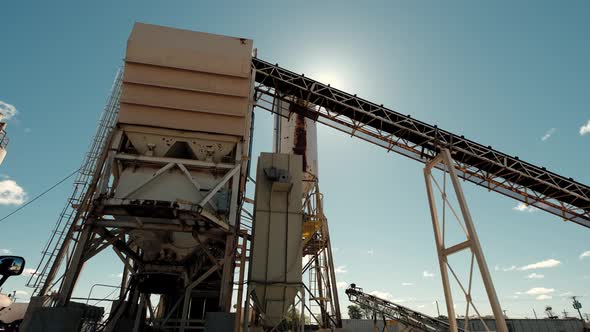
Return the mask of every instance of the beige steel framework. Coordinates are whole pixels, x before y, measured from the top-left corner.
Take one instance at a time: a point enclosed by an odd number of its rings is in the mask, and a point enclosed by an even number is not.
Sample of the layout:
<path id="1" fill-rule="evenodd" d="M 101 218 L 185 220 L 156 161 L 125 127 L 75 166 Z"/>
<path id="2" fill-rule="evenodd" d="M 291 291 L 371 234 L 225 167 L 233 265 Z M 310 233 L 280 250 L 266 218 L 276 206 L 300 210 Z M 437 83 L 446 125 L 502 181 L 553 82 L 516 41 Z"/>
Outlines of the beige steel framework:
<path id="1" fill-rule="evenodd" d="M 482 319 L 480 312 L 473 301 L 472 292 L 474 265 L 477 264 L 496 323 L 495 330 L 501 332 L 508 332 L 505 320 L 478 237 L 460 182 L 455 170 L 455 164 L 448 149 L 443 149 L 440 154 L 428 163 L 424 170 L 427 192 L 437 251 L 450 328 L 452 332 L 458 331 L 451 286 L 450 272 L 465 297 L 466 305 L 464 331 L 468 331 L 470 309 L 472 309 L 488 331 L 492 331 Z M 468 282 L 465 286 L 449 262 L 449 257 L 467 249 L 470 253 L 470 263 Z M 448 173 L 460 210 L 460 215 L 449 198 L 447 191 L 446 179 L 447 173 L 443 171 L 443 184 L 439 183 L 432 174 L 432 169 L 441 163 Z M 449 237 L 449 230 L 448 223 L 452 223 L 447 219 L 452 219 L 456 221 L 464 233 L 466 239 L 459 243 L 449 245 L 445 244 L 445 237 Z M 438 212 L 433 184 L 440 193 L 442 201 L 442 213 Z M 450 211 L 453 218 L 447 218 L 447 211 Z"/>
<path id="2" fill-rule="evenodd" d="M 310 258 L 303 267 L 302 273 L 308 273 L 308 284 L 303 286 L 307 289 L 309 299 L 305 307 L 311 318 L 312 322 L 325 329 L 342 327 L 341 311 L 338 297 L 332 250 L 327 219 L 323 209 L 323 194 L 319 191 L 319 186 L 316 181 L 304 201 L 303 248 L 303 256 Z"/>
<path id="3" fill-rule="evenodd" d="M 225 160 L 221 162 L 130 154 L 125 147 L 125 132 L 108 124 L 104 129 L 104 141 L 96 146 L 97 154 L 91 166 L 88 180 L 77 204 L 72 204 L 73 213 L 56 233 L 60 240 L 53 251 L 47 251 L 47 270 L 31 280 L 38 290 L 31 302 L 29 317 L 40 307 L 62 307 L 68 305 L 83 266 L 103 250 L 112 249 L 122 263 L 124 268 L 118 305 L 114 306 L 104 326 L 104 331 L 113 331 L 121 318 L 134 320 L 132 332 L 141 331 L 146 325 L 172 331 L 183 331 L 201 328 L 205 322 L 202 317 L 194 318 L 195 301 L 201 299 L 198 294 L 206 292 L 215 293 L 213 297 L 219 299 L 214 305 L 216 311 L 230 312 L 235 273 L 243 277 L 247 234 L 240 230 L 239 205 L 243 195 L 239 189 L 244 163 L 242 159 L 241 144 L 237 144 L 234 153 L 235 160 Z M 178 266 L 162 267 L 167 273 L 186 273 L 190 282 L 179 289 L 185 289 L 180 296 L 169 296 L 163 305 L 150 304 L 150 297 L 138 288 L 138 280 L 147 267 L 153 269 L 153 264 L 142 259 L 142 249 L 135 245 L 129 233 L 136 230 L 145 231 L 169 231 L 195 235 L 212 230 L 216 235 L 212 239 L 200 242 L 195 253 L 199 263 L 183 262 L 191 267 L 185 272 Z M 128 197 L 173 171 L 184 175 L 201 199 L 197 204 L 177 202 L 161 202 L 133 199 Z M 116 194 L 115 189 L 119 180 L 118 175 L 124 167 L 146 167 L 155 169 L 153 175 L 128 192 Z M 224 188 L 231 188 L 231 203 L 224 220 L 209 211 L 214 204 L 212 199 Z M 214 186 L 206 189 L 191 175 L 192 171 L 216 173 L 218 181 Z M 113 92 L 109 105 L 118 105 L 120 81 Z M 118 107 L 113 106 L 108 118 L 115 118 Z M 137 217 L 154 216 L 143 220 Z M 233 226 L 227 220 L 234 220 Z"/>

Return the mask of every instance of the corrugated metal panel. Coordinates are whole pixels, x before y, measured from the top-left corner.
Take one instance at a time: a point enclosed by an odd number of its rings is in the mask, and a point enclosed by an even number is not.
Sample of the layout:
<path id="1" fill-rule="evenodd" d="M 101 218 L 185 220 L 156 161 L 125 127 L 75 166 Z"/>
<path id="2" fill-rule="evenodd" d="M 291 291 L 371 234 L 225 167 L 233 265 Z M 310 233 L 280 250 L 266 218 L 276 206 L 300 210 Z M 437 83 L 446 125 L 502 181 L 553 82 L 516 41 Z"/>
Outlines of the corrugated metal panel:
<path id="1" fill-rule="evenodd" d="M 151 64 L 161 66 L 196 71 L 213 73 L 230 76 L 236 76 L 246 78 L 250 77 L 252 40 L 241 38 L 218 35 L 173 28 L 141 23 L 136 23 L 127 44 L 126 61 Z M 202 45 L 207 45 L 206 49 Z"/>
<path id="2" fill-rule="evenodd" d="M 560 319 L 556 320 L 542 319 L 537 320 L 529 319 L 508 319 L 507 324 L 510 332 L 584 332 L 583 324 L 580 320 L 570 319 Z M 374 324 L 372 320 L 361 319 L 357 320 L 347 319 L 343 319 L 343 327 L 349 331 L 354 332 L 374 332 Z M 469 331 L 475 332 L 478 331 L 486 331 L 482 323 L 478 320 L 469 320 Z M 394 332 L 405 332 L 404 327 L 399 325 L 389 326 L 387 331 Z M 491 330 L 495 330 L 495 320 L 485 319 L 486 323 Z M 463 320 L 458 320 L 459 328 L 464 326 Z M 381 331 L 384 323 L 378 322 L 379 331 Z"/>
<path id="3" fill-rule="evenodd" d="M 541 319 L 537 320 L 531 319 L 507 319 L 507 324 L 510 332 L 583 332 L 583 324 L 581 321 L 573 319 L 558 319 L 554 320 L 546 319 Z M 469 320 L 470 331 L 486 331 L 480 320 Z M 486 323 L 491 330 L 495 330 L 495 320 L 485 319 Z M 463 320 L 458 320 L 459 327 L 462 327 L 464 324 Z"/>
<path id="4" fill-rule="evenodd" d="M 250 120 L 250 99 L 252 91 L 251 66 L 252 41 L 244 39 L 136 23 L 128 40 L 119 118 L 120 123 L 184 130 L 226 134 L 247 138 L 249 134 Z"/>
<path id="5" fill-rule="evenodd" d="M 365 319 L 343 319 L 343 329 L 352 332 L 375 332 L 374 325 L 374 321 Z M 400 325 L 394 323 L 394 325 L 388 325 L 386 331 L 389 332 L 405 332 L 404 328 Z M 377 321 L 378 331 L 383 331 L 383 321 Z"/>

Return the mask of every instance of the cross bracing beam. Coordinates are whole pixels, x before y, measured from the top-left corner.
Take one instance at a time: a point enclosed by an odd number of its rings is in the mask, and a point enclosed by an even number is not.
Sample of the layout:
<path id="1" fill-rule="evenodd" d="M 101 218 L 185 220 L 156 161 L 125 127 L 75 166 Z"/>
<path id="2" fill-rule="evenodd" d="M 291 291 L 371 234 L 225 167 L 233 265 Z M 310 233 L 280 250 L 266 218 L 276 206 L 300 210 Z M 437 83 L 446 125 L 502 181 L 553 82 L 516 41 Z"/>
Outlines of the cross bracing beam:
<path id="1" fill-rule="evenodd" d="M 459 177 L 488 189 L 515 199 L 586 227 L 590 227 L 590 187 L 578 182 L 519 159 L 447 131 L 420 121 L 332 87 L 257 58 L 253 58 L 252 63 L 255 73 L 257 100 L 257 106 L 273 112 L 274 99 L 280 99 L 292 103 L 292 110 L 309 118 L 413 159 L 426 163 L 436 156 L 443 149 L 448 149 L 456 163 L 456 170 Z M 316 107 L 300 107 L 294 100 L 308 102 Z"/>

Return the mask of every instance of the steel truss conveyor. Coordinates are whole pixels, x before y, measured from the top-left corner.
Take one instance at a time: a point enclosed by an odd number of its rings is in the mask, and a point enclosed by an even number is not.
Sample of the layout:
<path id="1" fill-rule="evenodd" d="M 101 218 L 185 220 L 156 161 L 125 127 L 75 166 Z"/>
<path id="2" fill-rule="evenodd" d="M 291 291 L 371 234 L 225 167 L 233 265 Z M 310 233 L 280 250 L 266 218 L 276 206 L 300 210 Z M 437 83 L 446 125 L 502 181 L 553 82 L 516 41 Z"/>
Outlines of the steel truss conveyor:
<path id="1" fill-rule="evenodd" d="M 444 148 L 451 150 L 458 175 L 465 180 L 515 199 L 586 227 L 590 227 L 590 187 L 519 159 L 441 129 L 434 125 L 430 125 L 371 102 L 280 67 L 257 58 L 253 58 L 252 62 L 255 72 L 257 105 L 272 112 L 275 98 L 292 103 L 292 110 L 327 125 L 413 159 L 426 163 L 433 158 Z"/>
<path id="2" fill-rule="evenodd" d="M 397 304 L 363 292 L 363 289 L 358 287 L 353 283 L 346 291 L 350 301 L 364 308 L 370 308 L 373 312 L 386 318 L 391 319 L 405 325 L 414 330 L 426 332 L 444 332 L 450 330 L 449 324 L 445 320 L 440 320 Z M 463 331 L 461 328 L 459 331 Z"/>

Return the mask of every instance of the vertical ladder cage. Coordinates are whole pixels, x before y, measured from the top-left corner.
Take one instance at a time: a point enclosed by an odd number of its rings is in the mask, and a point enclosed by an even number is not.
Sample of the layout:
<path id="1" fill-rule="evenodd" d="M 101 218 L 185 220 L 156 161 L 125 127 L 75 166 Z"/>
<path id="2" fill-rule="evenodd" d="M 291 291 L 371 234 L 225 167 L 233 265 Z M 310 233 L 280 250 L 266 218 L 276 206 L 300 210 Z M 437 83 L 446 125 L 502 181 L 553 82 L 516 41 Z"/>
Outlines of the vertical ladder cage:
<path id="1" fill-rule="evenodd" d="M 39 296 L 40 289 L 44 286 L 52 266 L 56 263 L 60 263 L 61 257 L 58 257 L 62 247 L 68 245 L 69 240 L 73 239 L 73 234 L 71 234 L 72 225 L 75 221 L 77 211 L 80 206 L 94 174 L 97 162 L 100 157 L 103 148 L 115 124 L 119 109 L 123 71 L 119 69 L 116 74 L 111 90 L 111 92 L 104 109 L 100 117 L 96 131 L 92 141 L 80 167 L 73 185 L 73 190 L 58 218 L 46 243 L 43 247 L 42 253 L 42 257 L 35 270 L 30 276 L 26 284 L 29 287 L 34 288 L 34 294 Z"/>

